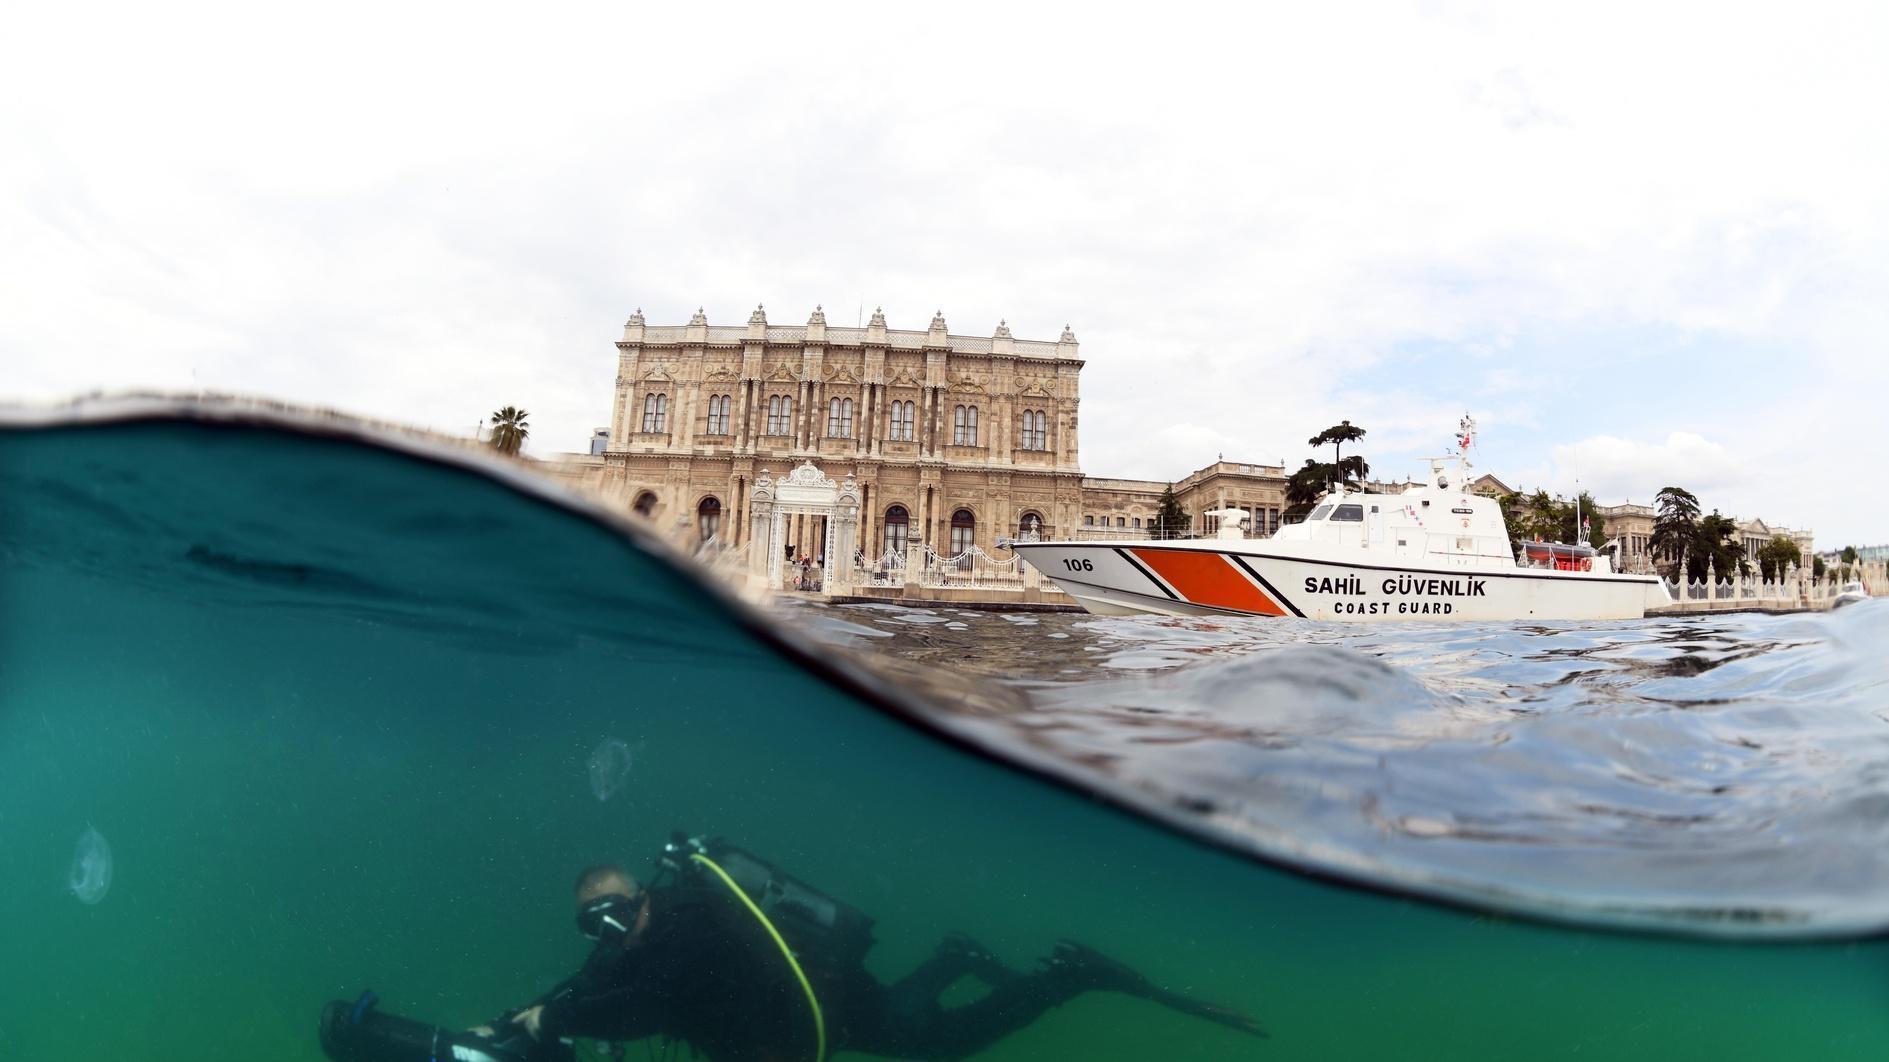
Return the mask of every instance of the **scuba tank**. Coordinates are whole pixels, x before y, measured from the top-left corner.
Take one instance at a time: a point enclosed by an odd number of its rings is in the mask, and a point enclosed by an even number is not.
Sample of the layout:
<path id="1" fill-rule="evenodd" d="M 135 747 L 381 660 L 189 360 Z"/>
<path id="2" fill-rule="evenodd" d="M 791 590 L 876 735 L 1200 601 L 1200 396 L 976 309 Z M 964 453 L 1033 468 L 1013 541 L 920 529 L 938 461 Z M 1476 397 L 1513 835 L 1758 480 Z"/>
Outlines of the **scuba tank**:
<path id="1" fill-rule="evenodd" d="M 658 882 L 686 883 L 720 891 L 723 886 L 703 880 L 705 872 L 695 857 L 702 856 L 723 870 L 791 944 L 795 952 L 822 965 L 840 965 L 860 962 L 873 943 L 873 920 L 858 908 L 837 899 L 784 872 L 779 867 L 720 838 L 692 838 L 676 832 L 658 859 Z"/>

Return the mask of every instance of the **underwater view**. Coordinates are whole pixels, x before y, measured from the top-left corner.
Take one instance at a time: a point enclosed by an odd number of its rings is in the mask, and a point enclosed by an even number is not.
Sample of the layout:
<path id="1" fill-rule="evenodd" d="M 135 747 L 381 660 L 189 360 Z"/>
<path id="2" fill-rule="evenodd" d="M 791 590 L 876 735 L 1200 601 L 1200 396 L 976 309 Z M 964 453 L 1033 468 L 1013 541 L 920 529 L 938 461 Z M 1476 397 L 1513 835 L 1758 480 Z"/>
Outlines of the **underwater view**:
<path id="1" fill-rule="evenodd" d="M 792 604 L 764 614 L 730 599 L 661 545 L 495 459 L 251 417 L 142 415 L 134 410 L 85 423 L 0 426 L 0 1059 L 320 1060 L 323 1007 L 374 991 L 381 1011 L 455 1031 L 491 1022 L 577 972 L 594 946 L 573 922 L 573 879 L 610 862 L 649 882 L 676 835 L 726 839 L 704 853 L 728 864 L 745 852 L 872 920 L 864 971 L 890 985 L 949 951 L 978 957 L 926 999 L 928 1036 L 894 1049 L 805 948 L 806 976 L 765 938 L 703 975 L 731 987 L 765 966 L 784 1026 L 826 1005 L 825 1024 L 794 1024 L 787 1052 L 712 1057 L 975 1057 L 981 1059 L 1873 1059 L 1889 1053 L 1889 666 L 1881 658 L 1889 617 L 1879 601 L 1820 616 L 1731 616 L 1575 626 L 1374 628 Z M 636 1029 L 624 1058 L 660 1057 L 677 1046 Z M 989 1000 L 1054 982 L 1013 1009 L 996 1022 Z M 1007 1033 L 982 1043 L 962 1031 L 973 1017 Z"/>

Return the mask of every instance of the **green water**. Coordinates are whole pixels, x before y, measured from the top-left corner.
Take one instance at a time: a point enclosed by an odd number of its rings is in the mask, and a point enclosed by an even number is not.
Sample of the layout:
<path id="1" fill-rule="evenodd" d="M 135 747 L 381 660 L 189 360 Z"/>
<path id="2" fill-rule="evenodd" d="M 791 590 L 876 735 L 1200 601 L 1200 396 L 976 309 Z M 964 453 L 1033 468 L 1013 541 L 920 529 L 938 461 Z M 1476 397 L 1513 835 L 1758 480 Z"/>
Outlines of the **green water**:
<path id="1" fill-rule="evenodd" d="M 344 443 L 255 431 L 147 425 L 0 435 L 0 1059 L 319 1059 L 314 1020 L 322 1002 L 375 987 L 389 1011 L 469 1025 L 540 992 L 583 959 L 567 896 L 576 869 L 609 858 L 642 868 L 672 828 L 726 835 L 874 915 L 880 936 L 869 965 L 887 979 L 910 969 L 947 930 L 968 931 L 1019 965 L 1069 936 L 1116 955 L 1171 986 L 1253 1011 L 1273 1034 L 1262 1043 L 1117 995 L 1084 996 L 979 1057 L 994 1059 L 1515 1059 L 1565 1056 L 1664 1059 L 1882 1059 L 1889 1050 L 1889 942 L 1739 945 L 1585 932 L 1484 917 L 1318 883 L 1215 851 L 942 744 L 868 705 L 756 639 L 685 580 L 605 529 L 478 476 Z M 72 845 L 90 822 L 112 842 L 116 869 L 109 896 L 88 908 L 64 890 Z M 604 803 L 588 789 L 586 756 L 605 737 L 638 749 L 627 787 Z"/>

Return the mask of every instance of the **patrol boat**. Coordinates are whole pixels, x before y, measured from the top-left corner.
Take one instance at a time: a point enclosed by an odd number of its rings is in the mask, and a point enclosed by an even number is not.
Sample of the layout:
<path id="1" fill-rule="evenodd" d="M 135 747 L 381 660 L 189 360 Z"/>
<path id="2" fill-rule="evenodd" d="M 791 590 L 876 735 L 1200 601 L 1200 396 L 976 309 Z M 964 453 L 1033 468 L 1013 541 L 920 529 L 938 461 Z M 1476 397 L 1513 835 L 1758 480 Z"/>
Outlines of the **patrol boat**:
<path id="1" fill-rule="evenodd" d="M 1393 494 L 1339 490 L 1322 498 L 1304 522 L 1283 527 L 1268 539 L 1247 539 L 1240 509 L 1208 513 L 1221 519 L 1216 538 L 1184 540 L 1013 542 L 1012 549 L 1093 614 L 1223 615 L 1233 614 L 1357 621 L 1493 621 L 1634 619 L 1672 600 L 1658 576 L 1617 573 L 1610 554 L 1585 545 L 1530 542 L 1514 555 L 1499 503 L 1468 490 L 1468 460 L 1459 454 L 1430 459 L 1430 477 Z"/>

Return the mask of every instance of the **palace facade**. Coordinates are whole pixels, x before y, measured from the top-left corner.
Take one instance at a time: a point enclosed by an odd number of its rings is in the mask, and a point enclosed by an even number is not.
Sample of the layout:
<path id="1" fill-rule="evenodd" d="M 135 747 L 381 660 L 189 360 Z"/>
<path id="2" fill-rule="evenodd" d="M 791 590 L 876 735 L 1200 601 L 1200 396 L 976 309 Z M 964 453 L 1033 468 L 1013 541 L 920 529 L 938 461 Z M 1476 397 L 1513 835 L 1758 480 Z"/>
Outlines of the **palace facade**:
<path id="1" fill-rule="evenodd" d="M 1011 537 L 1143 537 L 1154 523 L 1167 482 L 1083 476 L 1079 461 L 1081 359 L 1075 334 L 1067 327 L 1056 341 L 1016 339 L 1001 321 L 990 336 L 951 335 L 941 311 L 924 330 L 892 330 L 878 310 L 864 327 L 831 327 L 820 308 L 802 325 L 775 325 L 758 306 L 743 326 L 711 325 L 699 310 L 685 326 L 647 325 L 640 310 L 627 321 L 617 347 L 618 365 L 610 425 L 597 430 L 590 455 L 570 455 L 557 471 L 627 505 L 681 538 L 743 549 L 756 537 L 750 519 L 755 484 L 764 472 L 777 478 L 808 462 L 836 482 L 851 476 L 858 494 L 856 549 L 869 560 L 923 545 L 948 558 L 976 547 L 990 553 Z M 1270 536 L 1283 522 L 1287 473 L 1283 466 L 1218 460 L 1172 483 L 1195 533 L 1213 532 L 1208 511 L 1235 508 L 1246 512 L 1249 534 Z M 1633 568 L 1650 564 L 1651 508 L 1624 503 L 1595 510 Z M 800 516 L 785 527 L 785 553 L 817 555 L 824 540 L 818 517 Z M 1754 521 L 1739 523 L 1741 542 L 1751 556 L 1776 533 L 1790 536 L 1809 554 L 1811 535 Z M 1471 489 L 1497 498 L 1513 492 L 1500 480 L 1484 474 Z"/>
<path id="2" fill-rule="evenodd" d="M 1080 359 L 1075 335 L 1066 329 L 1057 341 L 1017 340 L 1002 323 L 988 338 L 950 335 L 940 313 L 924 331 L 890 329 L 877 310 L 865 327 L 830 327 L 818 308 L 804 325 L 775 326 L 758 307 L 744 327 L 711 326 L 700 311 L 684 326 L 649 326 L 639 312 L 629 319 L 620 342 L 612 420 L 599 471 L 602 488 L 661 523 L 677 524 L 733 547 L 745 546 L 754 533 L 747 516 L 757 475 L 765 469 L 777 476 L 809 461 L 836 480 L 850 474 L 859 485 L 859 551 L 874 557 L 919 542 L 953 554 L 1023 532 L 1049 534 L 1075 526 L 1082 512 L 1078 456 Z M 818 550 L 818 529 L 802 517 L 788 531 L 788 549 Z"/>
<path id="3" fill-rule="evenodd" d="M 639 310 L 623 327 L 610 426 L 599 430 L 592 454 L 566 470 L 681 535 L 743 548 L 755 535 L 748 518 L 756 479 L 765 470 L 776 477 L 807 461 L 835 480 L 851 475 L 859 491 L 858 551 L 873 558 L 920 543 L 948 556 L 1020 535 L 1137 535 L 1155 519 L 1166 482 L 1084 477 L 1079 462 L 1081 360 L 1076 336 L 1068 328 L 1054 341 L 1016 339 L 1002 322 L 990 336 L 953 335 L 940 312 L 924 331 L 891 329 L 878 310 L 864 327 L 832 327 L 818 307 L 804 325 L 776 326 L 758 306 L 744 326 L 712 326 L 701 311 L 682 326 L 649 325 Z M 1232 505 L 1250 513 L 1249 527 L 1269 533 L 1280 524 L 1285 478 L 1278 467 L 1218 461 L 1174 483 L 1177 496 L 1189 514 Z M 818 522 L 799 517 L 788 530 L 786 549 L 803 553 L 820 548 Z"/>

